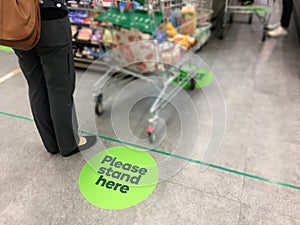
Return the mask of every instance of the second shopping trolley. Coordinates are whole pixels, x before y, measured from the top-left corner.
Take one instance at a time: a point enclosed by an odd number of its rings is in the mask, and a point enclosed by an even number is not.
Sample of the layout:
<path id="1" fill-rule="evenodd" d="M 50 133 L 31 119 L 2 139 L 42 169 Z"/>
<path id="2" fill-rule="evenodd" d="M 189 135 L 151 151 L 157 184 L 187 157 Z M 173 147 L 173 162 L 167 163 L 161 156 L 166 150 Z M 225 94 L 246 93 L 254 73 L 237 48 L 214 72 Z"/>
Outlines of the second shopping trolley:
<path id="1" fill-rule="evenodd" d="M 263 26 L 262 31 L 262 41 L 265 41 L 267 36 L 267 26 L 269 23 L 273 5 L 273 0 L 256 0 L 252 3 L 254 4 L 245 5 L 244 6 L 243 1 L 237 0 L 226 0 L 225 5 L 224 12 L 224 16 L 222 26 L 220 30 L 219 37 L 220 39 L 224 39 L 225 31 L 228 25 L 228 23 L 232 23 L 234 20 L 234 15 L 236 14 L 240 14 L 247 15 L 248 17 L 248 23 L 251 24 L 253 19 L 254 14 L 257 17 Z"/>

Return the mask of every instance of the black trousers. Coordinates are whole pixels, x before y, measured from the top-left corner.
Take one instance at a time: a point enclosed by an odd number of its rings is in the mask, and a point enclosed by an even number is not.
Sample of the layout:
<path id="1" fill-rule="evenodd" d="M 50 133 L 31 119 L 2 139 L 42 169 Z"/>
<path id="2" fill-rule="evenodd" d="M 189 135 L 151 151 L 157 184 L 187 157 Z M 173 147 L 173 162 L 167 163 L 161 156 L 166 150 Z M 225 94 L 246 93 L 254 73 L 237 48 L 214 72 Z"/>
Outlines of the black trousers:
<path id="1" fill-rule="evenodd" d="M 291 20 L 291 17 L 293 9 L 293 0 L 283 0 L 283 10 L 281 20 L 281 26 L 285 28 L 288 28 Z"/>
<path id="2" fill-rule="evenodd" d="M 77 122 L 75 112 L 73 105 L 73 95 L 75 84 L 75 73 L 72 49 L 72 40 L 69 19 L 67 15 L 65 18 L 52 20 L 42 20 L 41 29 L 41 38 L 36 47 L 29 51 L 14 50 L 19 59 L 19 63 L 27 81 L 29 88 L 29 92 L 30 104 L 36 125 L 44 145 L 48 152 L 53 153 L 61 152 L 63 154 L 67 154 L 74 150 L 77 146 L 78 141 L 77 128 Z"/>

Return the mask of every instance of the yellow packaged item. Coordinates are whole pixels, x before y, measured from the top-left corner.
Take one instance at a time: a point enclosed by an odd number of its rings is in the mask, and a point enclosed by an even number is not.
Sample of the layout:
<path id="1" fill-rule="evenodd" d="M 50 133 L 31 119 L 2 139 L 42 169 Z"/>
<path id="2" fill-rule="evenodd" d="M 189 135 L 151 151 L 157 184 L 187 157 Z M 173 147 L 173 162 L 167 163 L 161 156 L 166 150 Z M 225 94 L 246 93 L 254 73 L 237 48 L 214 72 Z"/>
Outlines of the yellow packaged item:
<path id="1" fill-rule="evenodd" d="M 169 37 L 173 37 L 177 35 L 178 34 L 176 30 L 171 23 L 168 23 L 167 26 L 167 31 L 166 31 Z"/>
<path id="2" fill-rule="evenodd" d="M 182 46 L 188 49 L 192 47 L 196 42 L 196 39 L 192 37 L 191 37 L 188 35 L 176 35 L 175 37 L 171 39 L 172 42 L 177 43 Z"/>
<path id="3" fill-rule="evenodd" d="M 181 21 L 181 34 L 188 35 L 193 35 L 196 29 L 197 23 L 197 15 L 195 7 L 189 4 L 189 5 L 186 6 L 182 8 L 181 14 L 182 18 Z"/>
<path id="4" fill-rule="evenodd" d="M 189 37 L 190 39 L 189 35 L 178 35 L 176 36 L 172 39 L 171 40 L 172 42 L 177 43 L 182 46 L 186 48 L 189 48 L 190 44 L 189 41 Z"/>
<path id="5" fill-rule="evenodd" d="M 113 43 L 113 36 L 112 32 L 114 32 L 107 29 L 104 30 L 103 38 L 104 42 L 109 43 Z"/>

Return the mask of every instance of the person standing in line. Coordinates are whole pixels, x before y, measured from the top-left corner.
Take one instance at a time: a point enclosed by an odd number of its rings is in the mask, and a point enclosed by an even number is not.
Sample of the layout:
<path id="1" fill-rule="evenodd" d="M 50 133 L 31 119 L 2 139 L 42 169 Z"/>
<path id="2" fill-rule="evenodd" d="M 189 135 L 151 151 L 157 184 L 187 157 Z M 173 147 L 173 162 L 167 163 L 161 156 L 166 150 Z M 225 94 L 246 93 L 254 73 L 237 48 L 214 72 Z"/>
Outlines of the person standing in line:
<path id="1" fill-rule="evenodd" d="M 75 86 L 75 73 L 72 44 L 71 28 L 68 16 L 68 10 L 64 0 L 40 0 L 41 22 L 41 36 L 38 43 L 33 49 L 26 51 L 15 49 L 14 50 L 19 60 L 19 64 L 26 78 L 29 88 L 29 95 L 31 108 L 36 125 L 44 145 L 47 151 L 52 154 L 60 153 L 66 157 L 70 156 L 80 151 L 85 150 L 94 145 L 96 141 L 96 137 L 90 136 L 79 137 L 77 133 L 77 120 L 73 104 L 73 94 Z"/>
<path id="2" fill-rule="evenodd" d="M 292 14 L 293 10 L 293 0 L 283 0 L 283 9 L 282 14 L 281 21 L 279 25 L 276 25 L 276 24 L 272 26 L 271 24 L 270 29 L 272 30 L 268 32 L 268 36 L 273 37 L 282 37 L 287 35 L 288 33 L 288 28 L 290 24 Z"/>

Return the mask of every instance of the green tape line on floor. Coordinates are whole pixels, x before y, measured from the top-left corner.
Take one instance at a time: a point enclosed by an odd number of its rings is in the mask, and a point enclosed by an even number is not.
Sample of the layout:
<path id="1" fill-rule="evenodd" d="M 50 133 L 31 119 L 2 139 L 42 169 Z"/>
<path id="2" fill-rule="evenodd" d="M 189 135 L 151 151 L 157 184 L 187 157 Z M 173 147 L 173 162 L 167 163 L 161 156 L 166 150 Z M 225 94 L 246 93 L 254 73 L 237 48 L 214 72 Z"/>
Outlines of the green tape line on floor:
<path id="1" fill-rule="evenodd" d="M 291 188 L 295 189 L 300 190 L 300 186 L 290 184 L 258 176 L 243 172 L 216 165 L 189 158 L 173 154 L 155 149 L 150 148 L 143 146 L 138 145 L 131 143 L 108 137 L 94 134 L 89 132 L 79 130 L 78 132 L 83 134 L 92 135 L 105 140 L 111 141 L 117 143 L 125 144 L 130 146 L 135 147 L 146 150 L 156 153 L 161 154 L 180 159 L 201 165 L 203 165 L 220 170 L 234 174 L 243 176 L 273 184 L 277 185 Z M 30 118 L 0 111 L 0 115 L 3 115 L 19 119 L 21 119 L 29 121 L 35 121 L 31 118 Z"/>
<path id="2" fill-rule="evenodd" d="M 17 115 L 4 112 L 0 112 L 1 115 L 9 116 L 12 117 L 25 120 L 30 121 L 32 121 L 33 123 L 34 119 L 22 116 Z"/>

